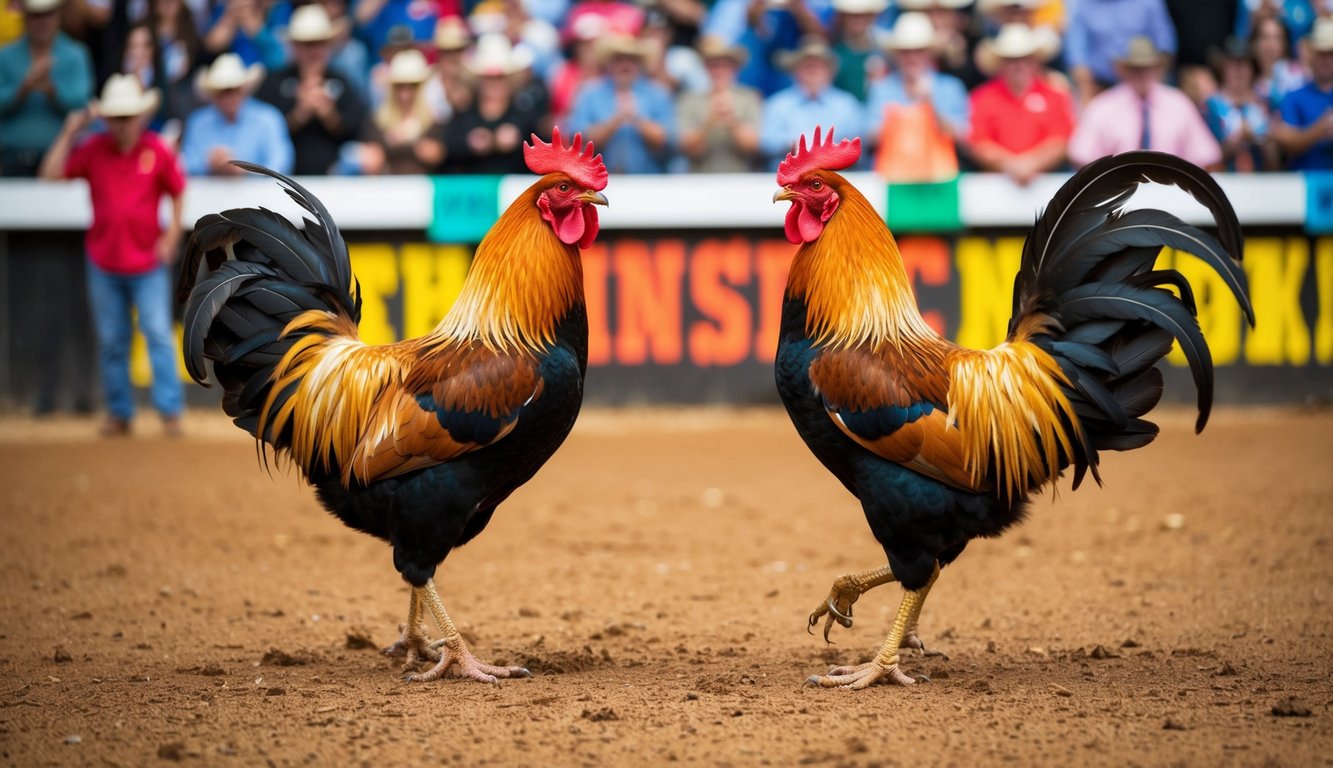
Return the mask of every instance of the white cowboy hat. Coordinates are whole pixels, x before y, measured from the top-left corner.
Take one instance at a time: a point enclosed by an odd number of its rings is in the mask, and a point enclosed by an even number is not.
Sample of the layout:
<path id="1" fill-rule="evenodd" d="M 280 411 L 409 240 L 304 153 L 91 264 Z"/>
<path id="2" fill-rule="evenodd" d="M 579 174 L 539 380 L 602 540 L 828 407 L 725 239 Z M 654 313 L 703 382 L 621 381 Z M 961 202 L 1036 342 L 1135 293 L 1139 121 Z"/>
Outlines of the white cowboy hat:
<path id="1" fill-rule="evenodd" d="M 1323 53 L 1333 51 L 1333 19 L 1319 18 L 1315 22 L 1307 38 L 1308 45 L 1312 51 Z"/>
<path id="2" fill-rule="evenodd" d="M 293 42 L 324 42 L 332 39 L 341 33 L 348 23 L 345 17 L 332 21 L 322 4 L 315 3 L 300 6 L 292 12 L 288 27 L 288 37 Z"/>
<path id="3" fill-rule="evenodd" d="M 735 45 L 728 43 L 726 39 L 715 35 L 709 35 L 701 38 L 698 43 L 697 50 L 700 58 L 706 62 L 715 59 L 728 59 L 732 61 L 739 67 L 743 67 L 748 59 L 748 51 L 743 45 Z"/>
<path id="4" fill-rule="evenodd" d="M 56 10 L 63 4 L 63 0 L 24 0 L 21 4 L 23 12 L 30 14 L 45 14 Z"/>
<path id="5" fill-rule="evenodd" d="M 888 0 L 833 0 L 832 4 L 835 11 L 850 14 L 880 14 L 888 8 Z"/>
<path id="6" fill-rule="evenodd" d="M 262 65 L 256 63 L 246 67 L 239 55 L 230 52 L 222 54 L 206 69 L 200 72 L 197 81 L 198 89 L 208 93 L 238 88 L 249 90 L 255 87 L 263 77 L 264 69 Z"/>
<path id="7" fill-rule="evenodd" d="M 416 49 L 408 49 L 395 54 L 389 65 L 388 79 L 391 84 L 420 84 L 429 78 L 431 74 L 431 68 L 423 53 Z"/>
<path id="8" fill-rule="evenodd" d="M 465 24 L 457 17 L 447 17 L 439 20 L 436 26 L 434 34 L 434 45 L 437 51 L 456 51 L 466 49 L 471 42 L 471 36 Z"/>
<path id="9" fill-rule="evenodd" d="M 514 74 L 532 65 L 533 56 L 527 48 L 513 46 L 506 35 L 498 33 L 488 33 L 480 36 L 473 51 L 464 61 L 464 67 L 475 76 L 501 76 Z"/>
<path id="10" fill-rule="evenodd" d="M 893 51 L 930 49 L 934 47 L 939 40 L 930 18 L 924 13 L 915 11 L 902 13 L 897 19 L 885 44 L 886 48 Z"/>
<path id="11" fill-rule="evenodd" d="M 158 106 L 160 98 L 157 89 L 144 90 L 137 76 L 130 74 L 115 74 L 108 79 L 103 89 L 100 101 L 94 103 L 94 112 L 103 117 L 119 117 L 136 116 L 155 111 Z"/>
<path id="12" fill-rule="evenodd" d="M 1115 58 L 1115 62 L 1122 66 L 1132 68 L 1149 68 L 1164 65 L 1169 57 L 1157 48 L 1151 39 L 1145 36 L 1135 36 L 1128 42 L 1124 55 Z"/>
<path id="13" fill-rule="evenodd" d="M 1058 34 L 1046 27 L 1033 28 L 1023 24 L 1005 24 L 995 37 L 982 41 L 978 49 L 978 66 L 985 74 L 993 74 L 1002 59 L 1019 59 L 1034 57 L 1043 63 L 1050 60 L 1058 53 L 1060 45 Z"/>
<path id="14" fill-rule="evenodd" d="M 972 4 L 973 0 L 899 0 L 897 4 L 900 11 L 923 11 L 935 8 L 949 9 L 956 10 L 964 8 Z"/>

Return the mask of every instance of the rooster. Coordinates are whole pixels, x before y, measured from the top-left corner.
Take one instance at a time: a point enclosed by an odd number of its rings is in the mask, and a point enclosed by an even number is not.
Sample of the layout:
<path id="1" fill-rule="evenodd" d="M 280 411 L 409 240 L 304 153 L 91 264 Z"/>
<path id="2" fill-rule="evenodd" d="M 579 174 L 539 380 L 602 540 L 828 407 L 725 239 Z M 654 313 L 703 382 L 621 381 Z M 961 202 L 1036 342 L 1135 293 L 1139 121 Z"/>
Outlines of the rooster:
<path id="1" fill-rule="evenodd" d="M 809 677 L 810 685 L 862 689 L 878 681 L 908 685 L 918 681 L 899 669 L 899 648 L 925 649 L 915 631 L 922 606 L 942 567 L 955 560 L 973 537 L 995 537 L 1024 517 L 1029 500 L 1072 465 L 1075 489 L 1089 472 L 1099 482 L 1099 451 L 1138 449 L 1155 439 L 1157 426 L 1142 418 L 1158 402 L 1164 383 L 1157 365 L 1177 340 L 1189 362 L 1198 393 L 1197 431 L 1204 427 L 1211 407 L 1213 374 L 1210 354 L 1197 322 L 1193 292 L 1181 273 L 1153 267 L 1162 245 L 1192 252 L 1220 272 L 1252 326 L 1253 316 L 1240 267 L 1241 235 L 1236 215 L 1215 181 L 1200 169 L 1171 155 L 1135 151 L 1097 160 L 1074 175 L 1055 195 L 1024 243 L 1007 340 L 988 352 L 959 347 L 936 334 L 920 315 L 893 236 L 867 200 L 837 172 L 857 162 L 861 140 L 823 141 L 817 128 L 810 146 L 804 139 L 779 167 L 775 201 L 791 201 L 784 233 L 798 248 L 784 295 L 775 373 L 778 390 L 796 429 L 816 457 L 859 499 L 871 529 L 887 555 L 887 566 L 836 578 L 829 595 L 808 618 L 808 627 L 852 626 L 852 606 L 864 591 L 895 580 L 905 593 L 887 639 L 872 661 Z M 1216 238 L 1160 210 L 1123 211 L 1139 182 L 1176 184 L 1209 208 L 1219 228 Z"/>
<path id="2" fill-rule="evenodd" d="M 236 163 L 245 169 L 275 177 L 296 202 L 315 217 L 301 232 L 284 218 L 264 209 L 240 209 L 202 217 L 192 236 L 179 289 L 184 308 L 184 352 L 191 377 L 206 384 L 205 359 L 211 360 L 227 415 L 269 449 L 298 466 L 324 506 L 348 526 L 390 542 L 395 567 L 411 587 L 407 621 L 387 654 L 405 657 L 405 671 L 423 660 L 437 662 L 429 670 L 406 679 L 429 682 L 456 666 L 456 674 L 485 682 L 530 675 L 524 668 L 486 665 L 476 659 L 445 611 L 434 584 L 433 573 L 453 548 L 467 543 L 484 529 L 498 505 L 535 474 L 567 437 L 580 410 L 587 359 L 588 335 L 580 249 L 590 247 L 598 232 L 596 205 L 606 205 L 607 172 L 600 156 L 576 134 L 571 146 L 564 146 L 557 128 L 549 145 L 535 136 L 524 148 L 527 166 L 542 177 L 512 204 L 481 241 L 457 301 L 439 325 L 427 336 L 381 346 L 369 346 L 357 338 L 360 302 L 345 243 L 324 206 L 295 181 L 256 165 Z M 432 613 L 444 637 L 431 643 L 424 628 L 424 611 Z"/>

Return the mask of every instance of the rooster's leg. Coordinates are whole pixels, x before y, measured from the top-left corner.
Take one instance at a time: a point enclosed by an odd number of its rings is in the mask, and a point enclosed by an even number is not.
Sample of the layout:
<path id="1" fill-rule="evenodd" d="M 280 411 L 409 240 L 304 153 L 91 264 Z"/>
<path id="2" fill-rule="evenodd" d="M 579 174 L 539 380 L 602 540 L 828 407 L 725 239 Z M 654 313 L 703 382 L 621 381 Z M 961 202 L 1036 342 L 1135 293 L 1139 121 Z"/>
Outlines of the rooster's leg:
<path id="1" fill-rule="evenodd" d="M 842 575 L 835 580 L 827 597 L 812 613 L 808 619 L 807 631 L 816 626 L 821 617 L 825 617 L 823 633 L 826 642 L 830 642 L 829 635 L 832 626 L 835 621 L 846 629 L 853 625 L 852 606 L 863 593 L 883 584 L 896 580 L 889 565 L 878 568 L 858 573 Z"/>
<path id="2" fill-rule="evenodd" d="M 413 682 L 424 682 L 438 679 L 451 667 L 456 665 L 458 675 L 493 684 L 500 678 L 531 677 L 531 672 L 521 667 L 510 667 L 487 665 L 478 661 L 468 649 L 462 637 L 445 611 L 432 580 L 428 580 L 425 586 L 419 589 L 420 597 L 434 616 L 444 635 L 443 639 L 430 645 L 430 649 L 438 649 L 438 663 L 425 673 L 408 675 L 406 679 Z"/>
<path id="3" fill-rule="evenodd" d="M 842 687 L 858 691 L 882 679 L 901 685 L 913 685 L 918 681 L 904 673 L 898 668 L 899 656 L 898 651 L 903 646 L 909 627 L 914 627 L 922 606 L 939 573 L 937 564 L 929 581 L 920 590 L 906 591 L 889 635 L 874 660 L 865 664 L 832 668 L 827 675 L 810 677 L 806 683 L 822 687 Z"/>
<path id="4" fill-rule="evenodd" d="M 388 647 L 383 649 L 384 654 L 394 657 L 404 657 L 404 669 L 411 667 L 421 660 L 440 661 L 440 653 L 432 648 L 424 625 L 421 598 L 418 588 L 411 589 L 407 624 L 400 626 L 400 638 Z"/>

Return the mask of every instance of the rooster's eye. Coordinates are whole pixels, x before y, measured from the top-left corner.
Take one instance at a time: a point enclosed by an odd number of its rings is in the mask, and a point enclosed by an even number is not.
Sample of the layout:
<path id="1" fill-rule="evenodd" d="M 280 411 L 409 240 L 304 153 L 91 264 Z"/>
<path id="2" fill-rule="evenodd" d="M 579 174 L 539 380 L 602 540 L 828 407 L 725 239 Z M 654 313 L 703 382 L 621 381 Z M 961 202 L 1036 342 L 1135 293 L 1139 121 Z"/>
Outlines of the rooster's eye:
<path id="1" fill-rule="evenodd" d="M 570 189 L 570 185 L 567 183 L 561 183 L 558 188 L 560 192 L 568 192 Z"/>
<path id="2" fill-rule="evenodd" d="M 811 184 L 812 189 L 816 191 L 820 190 L 823 186 L 822 181 L 818 180 L 814 180 Z"/>

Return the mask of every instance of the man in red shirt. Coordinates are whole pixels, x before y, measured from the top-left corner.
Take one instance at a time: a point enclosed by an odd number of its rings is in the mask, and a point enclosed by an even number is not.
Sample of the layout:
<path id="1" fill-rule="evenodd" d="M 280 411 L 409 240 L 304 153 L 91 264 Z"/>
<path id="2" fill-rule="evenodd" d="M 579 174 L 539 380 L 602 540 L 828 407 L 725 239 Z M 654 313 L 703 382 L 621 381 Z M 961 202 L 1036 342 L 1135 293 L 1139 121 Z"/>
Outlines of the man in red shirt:
<path id="1" fill-rule="evenodd" d="M 89 185 L 94 220 L 84 239 L 89 260 L 88 292 L 99 345 L 100 368 L 109 416 L 101 431 L 104 436 L 128 435 L 135 406 L 129 372 L 132 309 L 137 309 L 140 328 L 146 338 L 152 372 L 151 401 L 162 417 L 167 435 L 179 435 L 183 398 L 171 312 L 170 265 L 177 258 L 182 228 L 182 194 L 186 182 L 175 155 L 156 134 L 144 130 L 148 117 L 156 111 L 159 97 L 156 90 L 145 92 L 134 75 L 114 75 L 106 82 L 100 102 L 91 109 L 72 112 L 41 165 L 41 177 L 50 180 L 85 178 Z M 90 125 L 94 113 L 104 119 L 107 129 L 71 150 L 74 137 Z M 166 232 L 160 227 L 159 206 L 164 194 L 172 199 L 172 217 Z"/>
<path id="2" fill-rule="evenodd" d="M 1068 91 L 1053 86 L 1047 81 L 1042 64 L 1053 57 L 1058 47 L 1058 39 L 1021 24 L 1006 24 L 994 39 L 982 42 L 981 58 L 984 67 L 996 70 L 993 79 L 976 88 L 971 95 L 972 129 L 969 145 L 972 158 L 982 170 L 1005 173 L 1020 185 L 1027 185 L 1036 175 L 1056 169 L 1065 162 L 1068 142 L 1074 127 L 1073 103 Z"/>

